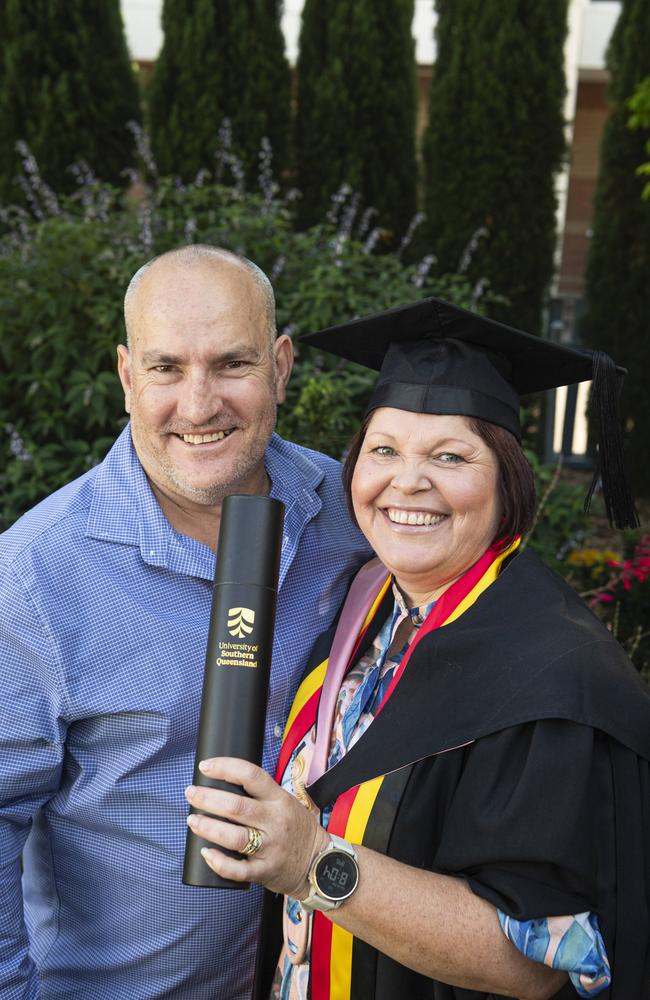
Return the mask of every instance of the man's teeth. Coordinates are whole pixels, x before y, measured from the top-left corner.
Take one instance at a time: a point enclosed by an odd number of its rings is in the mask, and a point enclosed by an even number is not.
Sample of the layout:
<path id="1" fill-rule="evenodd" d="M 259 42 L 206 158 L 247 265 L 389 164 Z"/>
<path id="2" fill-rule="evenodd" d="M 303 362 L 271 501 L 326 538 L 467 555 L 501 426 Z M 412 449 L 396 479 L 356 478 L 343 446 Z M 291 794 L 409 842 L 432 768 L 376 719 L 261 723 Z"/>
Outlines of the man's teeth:
<path id="1" fill-rule="evenodd" d="M 199 444 L 218 441 L 221 440 L 227 436 L 229 432 L 223 431 L 213 433 L 200 435 L 192 434 L 184 434 L 180 435 L 184 442 L 192 444 Z"/>
<path id="2" fill-rule="evenodd" d="M 389 508 L 387 512 L 389 518 L 393 523 L 412 525 L 424 525 L 426 526 L 439 523 L 446 516 L 443 514 L 434 514 L 422 512 L 408 512 L 404 510 L 391 509 Z"/>

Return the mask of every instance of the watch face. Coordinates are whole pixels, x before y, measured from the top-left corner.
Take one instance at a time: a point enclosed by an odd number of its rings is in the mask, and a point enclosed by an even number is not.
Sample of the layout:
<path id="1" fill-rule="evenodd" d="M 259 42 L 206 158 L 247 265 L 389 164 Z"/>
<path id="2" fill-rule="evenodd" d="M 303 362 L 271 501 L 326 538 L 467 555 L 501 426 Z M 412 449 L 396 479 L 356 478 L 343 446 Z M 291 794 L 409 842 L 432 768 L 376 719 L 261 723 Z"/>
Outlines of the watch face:
<path id="1" fill-rule="evenodd" d="M 346 898 L 355 890 L 358 878 L 358 869 L 355 861 L 347 854 L 336 850 L 322 858 L 317 865 L 314 874 L 314 878 L 319 891 L 327 898 L 333 900 L 341 900 Z"/>

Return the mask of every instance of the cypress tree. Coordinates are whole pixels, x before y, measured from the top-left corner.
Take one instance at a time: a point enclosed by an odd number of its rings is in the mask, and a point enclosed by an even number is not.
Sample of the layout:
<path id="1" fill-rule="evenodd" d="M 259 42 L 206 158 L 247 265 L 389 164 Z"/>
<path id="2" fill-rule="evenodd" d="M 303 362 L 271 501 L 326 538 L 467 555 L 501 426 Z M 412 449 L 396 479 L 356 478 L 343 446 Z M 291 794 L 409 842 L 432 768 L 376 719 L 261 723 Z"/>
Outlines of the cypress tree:
<path id="1" fill-rule="evenodd" d="M 134 160 L 133 141 L 125 123 L 130 120 L 139 120 L 139 96 L 126 45 L 118 0 L 68 0 L 64 3 L 35 0 L 27 4 L 19 0 L 5 0 L 0 6 L 1 35 L 0 40 L 0 199 L 8 203 L 21 197 L 14 178 L 20 173 L 20 159 L 14 144 L 25 139 L 35 156 L 44 179 L 57 193 L 73 190 L 77 182 L 67 168 L 83 158 L 102 179 L 120 184 L 122 169 Z"/>
<path id="2" fill-rule="evenodd" d="M 214 170 L 219 131 L 227 117 L 231 122 L 234 152 L 241 158 L 249 182 L 254 182 L 258 173 L 261 141 L 265 136 L 271 143 L 276 174 L 283 170 L 287 161 L 289 125 L 290 72 L 284 53 L 284 40 L 280 22 L 282 5 L 280 0 L 164 0 L 162 18 L 164 41 L 149 88 L 149 108 L 153 150 L 160 171 L 191 181 L 200 169 Z"/>
<path id="3" fill-rule="evenodd" d="M 378 222 L 399 236 L 405 230 L 415 210 L 416 194 L 415 134 L 416 94 L 414 43 L 411 32 L 414 0 L 306 0 L 303 10 L 298 65 L 298 105 L 296 129 L 296 157 L 298 184 L 301 190 L 300 221 L 307 226 L 323 219 L 332 195 L 345 183 L 361 196 L 362 204 L 379 210 Z"/>
<path id="4" fill-rule="evenodd" d="M 436 33 L 438 55 L 432 74 L 428 125 L 423 145 L 426 224 L 428 236 L 443 270 L 456 271 L 465 248 L 477 232 L 483 236 L 467 272 L 474 278 L 487 278 L 494 291 L 509 298 L 510 306 L 492 307 L 492 315 L 534 334 L 540 331 L 543 299 L 553 273 L 556 199 L 553 184 L 564 153 L 563 102 L 565 93 L 563 49 L 567 25 L 567 0 L 435 0 L 438 14 Z"/>
<path id="5" fill-rule="evenodd" d="M 648 460 L 648 441 L 650 437 L 650 407 L 647 388 L 647 375 L 650 368 L 650 202 L 642 200 L 643 180 L 635 171 L 643 159 L 647 133 L 629 130 L 626 123 L 629 116 L 627 102 L 642 79 L 650 73 L 650 6 L 646 0 L 623 0 L 621 11 L 607 54 L 607 65 L 611 75 L 609 93 L 612 109 L 604 130 L 594 208 L 593 233 L 588 260 L 586 290 L 587 309 L 583 324 L 583 339 L 587 345 L 605 350 L 629 370 L 621 402 L 628 434 L 627 443 L 633 482 L 637 492 L 650 496 L 650 464 Z"/>
<path id="6" fill-rule="evenodd" d="M 650 157 L 650 139 L 647 134 L 647 130 L 650 129 L 650 75 L 641 81 L 628 103 L 632 113 L 628 121 L 628 127 L 632 129 L 645 129 L 645 155 Z M 637 172 L 642 177 L 650 177 L 650 160 L 638 165 Z M 644 185 L 642 196 L 645 200 L 650 200 L 650 179 Z"/>

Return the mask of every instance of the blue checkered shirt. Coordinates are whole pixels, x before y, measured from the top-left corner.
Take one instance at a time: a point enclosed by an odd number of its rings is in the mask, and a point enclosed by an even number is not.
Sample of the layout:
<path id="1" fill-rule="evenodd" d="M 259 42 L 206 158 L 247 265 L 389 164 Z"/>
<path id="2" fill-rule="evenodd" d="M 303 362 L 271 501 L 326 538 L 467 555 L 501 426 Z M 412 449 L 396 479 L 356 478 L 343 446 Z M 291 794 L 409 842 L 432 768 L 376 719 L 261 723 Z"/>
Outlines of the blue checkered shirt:
<path id="1" fill-rule="evenodd" d="M 181 882 L 187 811 L 182 790 L 191 782 L 215 560 L 208 547 L 173 530 L 161 512 L 133 450 L 128 426 L 103 463 L 40 504 L 0 538 L 0 877 L 0 999 L 133 1000 L 158 997 L 228 1000 L 250 996 L 261 892 L 255 887 L 246 892 L 184 887 Z M 366 543 L 347 517 L 338 462 L 273 437 L 265 458 L 273 495 L 286 504 L 278 611 L 264 750 L 264 766 L 273 770 L 285 721 L 312 642 L 334 618 L 353 573 L 369 554 Z M 24 913 L 19 860 L 24 850 Z"/>

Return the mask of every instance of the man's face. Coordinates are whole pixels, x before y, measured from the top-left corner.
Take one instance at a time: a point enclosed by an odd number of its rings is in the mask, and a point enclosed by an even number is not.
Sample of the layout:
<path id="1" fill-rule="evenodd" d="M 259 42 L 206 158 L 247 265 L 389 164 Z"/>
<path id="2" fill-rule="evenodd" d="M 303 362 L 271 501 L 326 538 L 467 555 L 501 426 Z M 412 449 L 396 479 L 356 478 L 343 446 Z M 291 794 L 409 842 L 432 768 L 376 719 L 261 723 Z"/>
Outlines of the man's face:
<path id="1" fill-rule="evenodd" d="M 172 258 L 153 265 L 136 287 L 129 311 L 131 350 L 118 346 L 118 370 L 125 393 L 125 407 L 131 418 L 133 440 L 138 457 L 154 488 L 180 506 L 216 505 L 231 492 L 261 493 L 265 482 L 263 455 L 275 424 L 276 404 L 283 401 L 292 362 L 292 347 L 288 337 L 281 337 L 270 345 L 263 295 L 247 270 L 236 262 L 205 260 L 181 265 Z"/>

